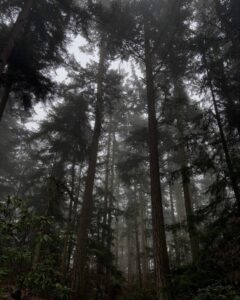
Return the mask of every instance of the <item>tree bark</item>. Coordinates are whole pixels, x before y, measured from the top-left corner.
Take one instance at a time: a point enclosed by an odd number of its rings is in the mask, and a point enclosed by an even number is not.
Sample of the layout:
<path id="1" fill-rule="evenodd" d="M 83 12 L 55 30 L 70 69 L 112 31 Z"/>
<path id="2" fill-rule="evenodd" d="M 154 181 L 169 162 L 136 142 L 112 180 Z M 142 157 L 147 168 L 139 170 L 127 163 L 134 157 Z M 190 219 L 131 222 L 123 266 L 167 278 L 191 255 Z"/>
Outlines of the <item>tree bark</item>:
<path id="1" fill-rule="evenodd" d="M 78 202 L 80 194 L 81 186 L 82 175 L 83 163 L 81 163 L 79 167 L 79 175 L 76 190 L 76 195 L 74 198 L 74 200 L 72 212 L 73 214 L 71 222 L 71 230 L 73 230 L 73 232 L 76 228 L 77 214 Z M 69 240 L 68 254 L 67 263 L 67 270 L 69 270 L 70 264 L 71 259 L 73 250 L 73 241 L 71 237 Z"/>
<path id="2" fill-rule="evenodd" d="M 119 234 L 120 230 L 119 221 L 119 216 L 116 216 L 115 227 L 115 256 L 116 266 L 120 265 L 119 264 L 119 242 L 120 238 Z M 119 205 L 118 201 L 120 196 L 120 184 L 118 176 L 116 179 L 116 184 L 115 182 L 116 188 L 116 207 L 117 211 L 119 209 Z"/>
<path id="3" fill-rule="evenodd" d="M 115 128 L 113 128 L 112 131 L 112 136 L 113 134 L 112 141 L 113 139 L 112 147 L 112 151 L 111 170 L 110 191 L 109 199 L 108 214 L 108 221 L 107 219 L 108 225 L 107 246 L 110 252 L 111 249 L 112 239 L 112 216 L 114 205 L 114 201 L 113 203 L 114 197 L 114 188 L 115 174 L 114 170 L 115 164 L 116 139 L 115 134 Z"/>
<path id="4" fill-rule="evenodd" d="M 103 81 L 104 73 L 105 51 L 105 46 L 102 38 L 100 49 L 100 56 L 98 68 L 97 83 L 97 97 L 95 113 L 95 122 L 92 140 L 86 181 L 81 212 L 78 222 L 77 240 L 74 264 L 72 287 L 73 292 L 71 296 L 71 300 L 83 300 L 87 299 L 87 295 L 85 290 L 86 268 L 87 253 L 88 241 L 88 232 L 91 222 L 93 206 L 93 196 L 92 198 L 93 191 L 96 167 L 97 158 L 99 142 L 101 131 L 103 115 Z"/>
<path id="5" fill-rule="evenodd" d="M 185 205 L 187 222 L 188 232 L 190 240 L 190 244 L 192 257 L 193 261 L 197 261 L 199 254 L 199 246 L 197 238 L 197 233 L 196 228 L 194 222 L 194 216 L 193 211 L 192 198 L 190 188 L 190 180 L 189 171 L 187 165 L 185 153 L 184 145 L 182 145 L 181 154 L 182 152 L 181 159 L 182 157 L 181 164 L 182 162 L 181 173 L 183 190 Z"/>
<path id="6" fill-rule="evenodd" d="M 109 128 L 107 142 L 107 150 L 105 168 L 105 182 L 104 201 L 103 219 L 102 236 L 102 243 L 104 247 L 106 245 L 107 231 L 107 220 L 108 210 L 109 202 L 108 204 L 109 198 L 109 187 L 110 159 L 110 155 L 112 140 L 112 116 L 110 116 L 109 124 Z"/>
<path id="7" fill-rule="evenodd" d="M 2 75 L 8 62 L 8 60 L 15 46 L 18 39 L 21 38 L 28 20 L 31 9 L 33 4 L 33 0 L 25 0 L 24 4 L 10 33 L 9 37 L 0 53 L 0 83 L 2 80 Z"/>
<path id="8" fill-rule="evenodd" d="M 228 168 L 230 180 L 237 204 L 239 212 L 240 210 L 240 193 L 236 174 L 235 173 L 231 158 L 229 151 L 227 142 L 222 123 L 218 106 L 214 91 L 210 69 L 209 68 L 205 50 L 205 44 L 203 44 L 202 55 L 207 75 L 208 85 L 210 89 L 211 94 L 215 113 L 217 123 L 220 135 L 223 150 L 225 158 L 226 163 Z M 205 41 L 202 42 L 205 43 Z"/>
<path id="9" fill-rule="evenodd" d="M 180 258 L 179 247 L 177 232 L 176 228 L 174 228 L 172 232 L 173 232 L 173 238 L 176 258 L 176 262 L 179 267 L 181 262 Z M 173 195 L 172 186 L 172 182 L 170 182 L 169 185 L 169 193 L 170 199 L 171 217 L 171 221 L 172 225 L 176 225 L 176 219 L 174 211 Z"/>
<path id="10" fill-rule="evenodd" d="M 147 283 L 148 279 L 148 264 L 147 245 L 146 229 L 145 222 L 145 208 L 143 196 L 141 192 L 142 191 L 139 191 L 140 213 L 140 220 L 141 236 L 142 254 L 142 273 L 143 285 L 145 285 Z"/>
<path id="11" fill-rule="evenodd" d="M 133 270 L 134 255 L 133 250 L 133 243 L 132 245 L 133 237 L 132 235 L 133 231 L 132 224 L 130 220 L 127 220 L 127 265 L 128 275 L 127 273 L 128 278 L 128 282 L 129 286 L 131 286 L 133 282 L 134 277 Z"/>
<path id="12" fill-rule="evenodd" d="M 68 255 L 69 251 L 68 250 L 70 245 L 69 241 L 72 224 L 73 206 L 73 205 L 75 201 L 74 197 L 75 187 L 75 156 L 73 159 L 71 173 L 71 193 L 69 193 L 69 195 L 71 194 L 70 199 L 67 224 L 65 232 L 64 243 L 62 259 L 62 265 L 61 270 L 62 268 L 62 274 L 64 279 L 66 278 L 66 274 L 68 270 Z"/>
<path id="13" fill-rule="evenodd" d="M 135 203 L 134 220 L 135 233 L 136 251 L 136 266 L 138 277 L 139 285 L 141 289 L 142 286 L 142 273 L 141 262 L 140 245 L 139 239 L 138 220 L 138 204 L 137 193 L 137 189 L 135 188 Z"/>
<path id="14" fill-rule="evenodd" d="M 156 283 L 157 289 L 159 293 L 158 295 L 158 299 L 163 300 L 170 300 L 172 297 L 169 287 L 169 278 L 170 272 L 169 263 L 166 240 L 164 221 L 160 178 L 159 165 L 158 138 L 156 114 L 155 101 L 155 90 L 153 76 L 153 71 L 151 53 L 151 49 L 149 37 L 148 23 L 145 19 L 144 29 L 145 49 L 145 59 L 146 77 L 147 93 L 148 115 L 148 140 L 150 156 L 150 168 L 151 190 L 152 220 L 153 236 L 154 258 L 155 263 Z"/>
<path id="15" fill-rule="evenodd" d="M 2 87 L 1 95 L 0 100 L 0 122 L 1 122 L 3 115 L 4 112 L 8 101 L 9 95 L 11 91 L 12 82 L 8 81 L 7 81 L 5 85 L 5 86 Z"/>

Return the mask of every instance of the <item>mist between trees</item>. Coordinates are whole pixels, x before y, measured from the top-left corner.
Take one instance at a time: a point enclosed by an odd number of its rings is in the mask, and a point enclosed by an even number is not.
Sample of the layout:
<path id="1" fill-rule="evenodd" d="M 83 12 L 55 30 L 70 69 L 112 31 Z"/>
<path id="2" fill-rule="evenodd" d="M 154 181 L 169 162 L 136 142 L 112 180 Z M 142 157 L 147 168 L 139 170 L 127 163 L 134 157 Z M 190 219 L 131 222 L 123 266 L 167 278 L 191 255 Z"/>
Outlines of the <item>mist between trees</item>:
<path id="1" fill-rule="evenodd" d="M 106 1 L 40 0 L 10 1 L 0 0 L 0 295 L 0 299 L 139 300 L 199 300 L 214 299 L 240 300 L 240 192 L 239 188 L 240 168 L 239 146 L 240 122 L 240 2 L 236 0 L 173 0 Z M 87 64 L 84 57 L 70 54 L 69 44 L 82 37 L 87 41 L 84 50 L 91 59 Z M 48 109 L 33 131 L 29 125 L 34 119 L 34 106 L 44 103 Z M 53 76 L 60 68 L 68 75 L 61 83 Z M 113 67 L 120 61 L 130 69 Z"/>

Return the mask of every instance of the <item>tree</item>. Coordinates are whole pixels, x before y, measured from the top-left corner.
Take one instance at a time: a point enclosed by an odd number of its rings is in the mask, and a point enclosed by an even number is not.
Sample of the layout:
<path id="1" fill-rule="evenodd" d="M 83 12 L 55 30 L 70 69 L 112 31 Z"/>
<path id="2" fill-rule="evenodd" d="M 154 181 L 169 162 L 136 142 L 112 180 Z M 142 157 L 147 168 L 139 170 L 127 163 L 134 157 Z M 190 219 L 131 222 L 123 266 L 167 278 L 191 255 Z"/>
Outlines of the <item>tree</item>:
<path id="1" fill-rule="evenodd" d="M 29 0 L 25 1 L 23 6 L 11 31 L 7 41 L 4 47 L 1 51 L 0 58 L 0 74 L 1 78 L 11 54 L 16 44 L 18 38 L 22 36 L 26 25 L 28 21 L 28 17 L 29 17 L 33 2 L 32 0 Z"/>
<path id="2" fill-rule="evenodd" d="M 51 77 L 48 75 L 54 66 L 59 66 L 63 61 L 63 57 L 66 52 L 66 44 L 68 32 L 73 32 L 76 23 L 82 15 L 77 6 L 75 6 L 73 1 L 52 1 L 51 3 L 47 1 L 36 2 L 25 0 L 22 8 L 17 2 L 16 7 L 20 12 L 15 23 L 11 24 L 15 14 L 9 17 L 7 13 L 6 3 L 3 4 L 4 17 L 6 17 L 9 23 L 7 27 L 1 30 L 0 37 L 3 47 L 0 51 L 1 55 L 0 79 L 1 88 L 0 119 L 1 119 L 9 98 L 10 93 L 13 92 L 17 98 L 23 101 L 25 106 L 29 107 L 33 99 L 40 100 L 45 99 L 46 95 L 54 93 L 54 86 Z"/>

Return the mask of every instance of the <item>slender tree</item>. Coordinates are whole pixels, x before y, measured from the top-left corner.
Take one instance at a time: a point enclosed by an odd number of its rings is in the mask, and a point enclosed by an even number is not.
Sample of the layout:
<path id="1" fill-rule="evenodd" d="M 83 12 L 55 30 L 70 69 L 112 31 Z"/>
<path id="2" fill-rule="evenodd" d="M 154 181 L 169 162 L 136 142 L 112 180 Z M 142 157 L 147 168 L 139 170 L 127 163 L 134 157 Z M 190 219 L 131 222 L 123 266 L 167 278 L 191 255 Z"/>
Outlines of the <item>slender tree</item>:
<path id="1" fill-rule="evenodd" d="M 83 299 L 87 299 L 85 287 L 86 271 L 87 245 L 88 241 L 88 232 L 91 221 L 93 206 L 93 191 L 96 166 L 99 142 L 101 131 L 103 116 L 103 82 L 105 70 L 105 63 L 106 55 L 105 42 L 103 38 L 102 39 L 99 48 L 100 49 L 98 70 L 97 79 L 97 91 L 95 113 L 95 122 L 92 139 L 87 176 L 86 180 L 82 206 L 81 213 L 79 217 L 78 226 L 77 241 L 75 257 L 74 262 L 74 274 L 72 284 L 73 293 L 71 298 L 72 300 Z"/>

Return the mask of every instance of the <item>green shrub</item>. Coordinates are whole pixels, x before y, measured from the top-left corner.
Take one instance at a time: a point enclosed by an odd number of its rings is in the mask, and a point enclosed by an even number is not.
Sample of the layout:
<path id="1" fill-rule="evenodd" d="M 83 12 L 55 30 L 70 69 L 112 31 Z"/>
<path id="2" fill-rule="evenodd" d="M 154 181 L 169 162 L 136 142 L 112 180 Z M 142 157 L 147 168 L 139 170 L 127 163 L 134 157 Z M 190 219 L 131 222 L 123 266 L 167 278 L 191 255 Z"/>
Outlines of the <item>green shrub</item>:
<path id="1" fill-rule="evenodd" d="M 191 300 L 240 300 L 240 295 L 230 286 L 222 286 L 221 284 L 217 283 L 202 289 L 199 289 L 196 296 Z"/>
<path id="2" fill-rule="evenodd" d="M 31 291 L 34 295 L 37 295 L 43 297 L 51 297 L 57 300 L 63 300 L 68 299 L 69 294 L 70 290 L 68 287 L 61 283 L 61 277 L 58 271 L 57 272 L 54 260 L 50 257 L 37 265 L 35 269 L 28 273 L 24 281 L 25 287 Z"/>

